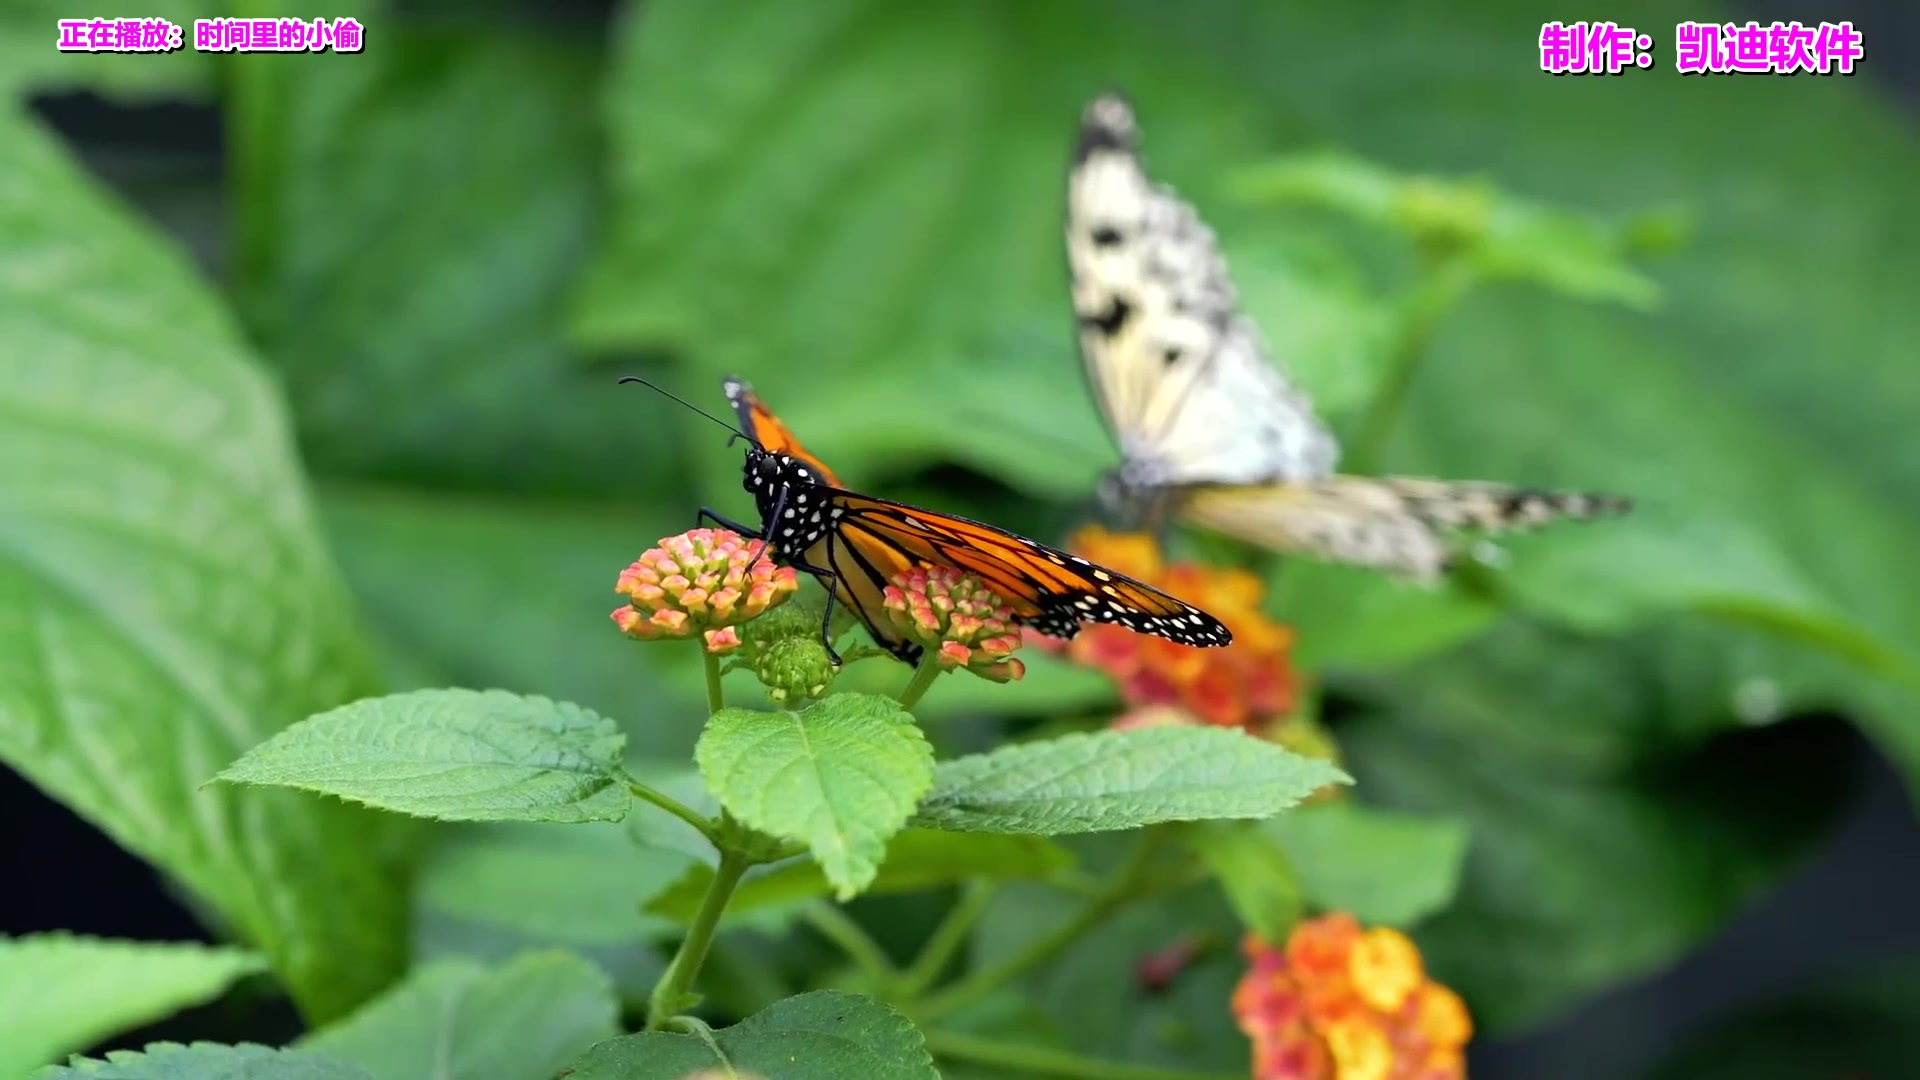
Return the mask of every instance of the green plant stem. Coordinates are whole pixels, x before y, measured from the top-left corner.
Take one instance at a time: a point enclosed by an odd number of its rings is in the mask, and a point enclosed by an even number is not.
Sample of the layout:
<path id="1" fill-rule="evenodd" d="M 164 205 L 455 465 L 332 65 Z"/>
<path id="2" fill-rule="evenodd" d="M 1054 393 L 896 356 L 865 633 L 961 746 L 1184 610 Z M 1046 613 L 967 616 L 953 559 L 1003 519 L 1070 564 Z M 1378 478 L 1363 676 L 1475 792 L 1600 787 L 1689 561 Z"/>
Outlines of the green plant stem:
<path id="1" fill-rule="evenodd" d="M 898 977 L 898 973 L 889 957 L 865 930 L 840 907 L 826 900 L 819 900 L 806 906 L 802 916 L 810 927 L 834 944 L 876 985 L 883 988 L 891 987 Z"/>
<path id="2" fill-rule="evenodd" d="M 905 974 L 900 986 L 901 996 L 907 998 L 916 997 L 932 986 L 951 962 L 984 912 L 997 890 L 993 881 L 977 880 L 968 883 L 953 906 L 930 936 Z"/>
<path id="3" fill-rule="evenodd" d="M 1457 253 L 1440 257 L 1423 274 L 1407 295 L 1383 380 L 1368 407 L 1347 456 L 1346 469 L 1363 475 L 1376 470 L 1401 414 L 1414 379 L 1443 318 L 1452 311 L 1476 279 L 1475 269 L 1467 253 Z"/>
<path id="4" fill-rule="evenodd" d="M 1129 861 L 1098 894 L 1091 898 L 1074 917 L 1001 963 L 968 976 L 911 1008 L 916 1020 L 930 1020 L 965 1007 L 988 996 L 1001 987 L 1054 958 L 1136 898 L 1148 869 L 1164 842 L 1166 833 L 1158 829 L 1147 829 Z"/>
<path id="5" fill-rule="evenodd" d="M 910 681 L 900 694 L 898 700 L 903 708 L 910 710 L 918 703 L 942 671 L 930 650 L 923 653 Z"/>
<path id="6" fill-rule="evenodd" d="M 668 1025 L 689 999 L 689 992 L 711 945 L 722 915 L 742 877 L 752 864 L 751 858 L 732 850 L 722 849 L 719 861 L 701 906 L 678 950 L 650 996 L 645 1031 L 657 1031 Z"/>
<path id="7" fill-rule="evenodd" d="M 623 773 L 622 778 L 633 795 L 666 811 L 686 822 L 717 848 L 721 846 L 720 834 L 716 823 L 677 800 L 631 776 Z"/>
<path id="8" fill-rule="evenodd" d="M 722 676 L 719 656 L 706 650 L 702 642 L 707 696 L 710 714 L 717 713 L 725 707 L 721 677 Z"/>
<path id="9" fill-rule="evenodd" d="M 1008 1042 L 1004 1040 L 935 1029 L 924 1033 L 928 1049 L 936 1056 L 1038 1076 L 1092 1080 L 1244 1080 L 1246 1073 L 1200 1072 L 1100 1060 L 1048 1048 Z"/>

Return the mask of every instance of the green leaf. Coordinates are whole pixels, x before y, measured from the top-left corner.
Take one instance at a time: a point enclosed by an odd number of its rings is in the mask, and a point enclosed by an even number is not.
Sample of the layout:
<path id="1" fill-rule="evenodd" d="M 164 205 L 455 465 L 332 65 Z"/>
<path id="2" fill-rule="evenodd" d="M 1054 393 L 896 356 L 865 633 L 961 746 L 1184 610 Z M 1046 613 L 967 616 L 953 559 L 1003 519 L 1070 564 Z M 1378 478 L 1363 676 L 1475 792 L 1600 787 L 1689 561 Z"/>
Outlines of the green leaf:
<path id="1" fill-rule="evenodd" d="M 1071 735 L 1047 741 L 1009 746 L 939 764 L 933 789 L 922 803 L 918 821 L 929 828 L 1047 835 L 1122 830 L 1167 821 L 1264 818 L 1283 811 L 1326 785 L 1352 781 L 1326 761 L 1306 758 L 1233 729 L 1180 726 Z"/>
<path id="2" fill-rule="evenodd" d="M 714 1033 L 711 1041 L 698 1036 L 656 1033 L 631 1035 L 600 1044 L 574 1065 L 568 1080 L 679 1080 L 702 1069 L 730 1070 L 777 1080 L 939 1080 L 920 1034 L 907 1019 L 882 1002 L 856 994 L 828 990 L 805 993 L 774 1004 L 734 1026 Z"/>
<path id="3" fill-rule="evenodd" d="M 75 1059 L 70 1065 L 42 1070 L 34 1080 L 378 1080 L 359 1066 L 324 1055 L 304 1051 L 280 1050 L 254 1044 L 226 1045 L 202 1042 L 184 1046 L 176 1043 L 151 1043 L 142 1051 L 110 1051 L 104 1059 Z"/>
<path id="4" fill-rule="evenodd" d="M 1657 285 L 1626 262 L 1627 226 L 1606 224 L 1589 215 L 1549 206 L 1502 192 L 1484 180 L 1449 180 L 1401 174 L 1347 152 L 1322 149 L 1247 168 L 1230 181 L 1240 196 L 1261 201 L 1316 203 L 1346 212 L 1380 227 L 1404 231 L 1416 238 L 1459 245 L 1481 273 L 1492 279 L 1511 278 L 1551 288 L 1576 298 L 1650 308 L 1658 295 Z"/>
<path id="5" fill-rule="evenodd" d="M 681 878 L 694 859 L 678 851 L 634 844 L 626 823 L 554 824 L 502 823 L 464 829 L 437 848 L 422 867 L 418 891 L 419 907 L 440 916 L 491 924 L 554 943 L 579 946 L 606 945 L 643 940 L 670 929 L 666 921 L 647 917 L 635 909 L 635 899 L 652 896 Z"/>
<path id="6" fill-rule="evenodd" d="M 350 1008 L 402 969 L 408 826 L 363 811 L 287 793 L 200 788 L 232 759 L 298 718 L 372 691 L 374 670 L 317 532 L 278 398 L 194 269 L 102 193 L 35 124 L 3 110 L 0 117 L 0 339 L 0 602 L 0 758 L 128 849 L 180 881 L 243 939 L 264 951 L 309 1017 L 320 1020 Z M 143 57 L 103 57 L 138 68 Z"/>
<path id="7" fill-rule="evenodd" d="M 591 1045 L 618 1033 L 618 1009 L 607 977 L 583 959 L 561 952 L 529 953 L 491 970 L 467 961 L 442 961 L 417 970 L 403 983 L 349 1017 L 303 1040 L 302 1047 L 361 1065 L 378 1080 L 548 1080 Z"/>
<path id="8" fill-rule="evenodd" d="M 302 721 L 246 754 L 217 777 L 231 783 L 293 787 L 335 796 L 390 811 L 441 820 L 555 822 L 616 821 L 624 817 L 632 800 L 618 774 L 624 738 L 613 722 L 572 704 L 499 691 L 447 689 L 417 691 L 358 701 Z"/>
<path id="9" fill-rule="evenodd" d="M 879 871 L 865 891 L 870 896 L 926 890 L 973 878 L 1004 880 L 1047 879 L 1073 866 L 1072 853 L 1040 837 L 953 833 L 908 828 L 890 838 Z M 725 914 L 729 919 L 764 910 L 796 906 L 830 893 L 832 886 L 815 862 L 794 862 L 746 878 L 736 890 Z M 646 905 L 647 909 L 686 924 L 693 918 L 713 876 L 710 866 L 696 865 Z"/>
<path id="10" fill-rule="evenodd" d="M 1206 822 L 1184 834 L 1183 839 L 1201 858 L 1219 884 L 1243 925 L 1270 941 L 1282 941 L 1303 913 L 1302 887 L 1296 869 L 1290 865 L 1288 855 L 1257 824 L 1240 822 L 1228 823 Z"/>
<path id="11" fill-rule="evenodd" d="M 310 461 L 328 475 L 546 493 L 665 492 L 690 515 L 697 501 L 670 457 L 685 419 L 676 405 L 580 365 L 560 340 L 561 307 L 597 227 L 598 129 L 589 103 L 598 94 L 600 57 L 587 41 L 496 27 L 425 26 L 396 22 L 369 31 L 379 45 L 344 63 L 332 55 L 278 56 L 259 66 L 233 146 L 242 235 L 236 285 L 243 311 L 287 385 Z"/>
<path id="12" fill-rule="evenodd" d="M 567 948 L 593 961 L 608 973 L 628 1000 L 643 1001 L 665 964 L 653 940 L 676 932 L 671 921 L 639 911 L 639 902 L 671 885 L 696 860 L 679 851 L 634 843 L 630 823 L 655 812 L 649 809 L 621 823 L 555 824 L 504 823 L 461 827 L 438 846 L 421 867 L 416 891 L 414 941 L 416 958 L 464 957 L 492 963 L 534 948 Z"/>
<path id="13" fill-rule="evenodd" d="M 1470 837 L 1462 822 L 1377 810 L 1347 800 L 1308 808 L 1264 822 L 1261 827 L 1291 863 L 1305 898 L 1322 911 L 1347 911 L 1364 923 L 1408 928 L 1447 906 L 1456 892 Z"/>
<path id="14" fill-rule="evenodd" d="M 905 824 L 933 779 L 932 750 L 912 718 L 891 699 L 864 694 L 836 694 L 799 712 L 764 713 L 730 708 L 713 715 L 695 752 L 702 773 L 725 809 L 746 825 L 773 836 L 800 840 L 807 844 L 841 900 L 848 899 L 872 883 L 888 839 Z"/>
<path id="15" fill-rule="evenodd" d="M 140 8 L 137 18 L 162 17 L 183 28 L 183 47 L 172 52 L 135 54 L 61 52 L 55 48 L 60 35 L 56 23 L 63 18 L 88 17 L 60 0 L 26 0 L 6 5 L 0 16 L 0 106 L 11 108 L 14 97 L 85 90 L 134 103 L 170 97 L 204 97 L 210 94 L 213 55 L 193 49 L 193 18 L 233 13 L 192 0 L 154 0 Z"/>
<path id="16" fill-rule="evenodd" d="M 0 937 L 0 1015 L 8 1018 L 0 1030 L 0 1076 L 17 1076 L 70 1052 L 83 1050 L 116 1033 L 146 1025 L 182 1009 L 215 999 L 237 980 L 265 968 L 261 957 L 247 951 L 198 945 L 120 941 L 46 933 L 19 938 Z"/>

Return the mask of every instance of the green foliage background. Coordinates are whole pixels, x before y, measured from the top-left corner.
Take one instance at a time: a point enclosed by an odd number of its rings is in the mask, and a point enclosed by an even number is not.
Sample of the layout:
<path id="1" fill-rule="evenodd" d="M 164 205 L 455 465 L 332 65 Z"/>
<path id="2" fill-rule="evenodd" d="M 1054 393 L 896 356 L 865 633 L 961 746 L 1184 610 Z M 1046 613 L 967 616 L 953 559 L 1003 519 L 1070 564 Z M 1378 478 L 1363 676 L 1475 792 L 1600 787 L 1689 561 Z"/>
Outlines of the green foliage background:
<path id="1" fill-rule="evenodd" d="M 704 504 L 740 515 L 736 457 L 711 425 L 612 377 L 642 371 L 711 406 L 720 373 L 745 374 L 850 482 L 1053 534 L 1073 522 L 1110 451 L 1076 370 L 1059 236 L 1064 161 L 1077 109 L 1097 90 L 1120 84 L 1138 103 L 1150 164 L 1203 209 L 1278 352 L 1348 437 L 1379 386 L 1423 279 L 1405 220 L 1375 216 L 1374 184 L 1483 177 L 1493 220 L 1548 223 L 1503 232 L 1483 283 L 1437 325 L 1383 468 L 1623 491 L 1640 503 L 1631 518 L 1514 543 L 1495 602 L 1461 588 L 1427 597 L 1344 571 L 1289 566 L 1276 573 L 1275 614 L 1301 628 L 1300 656 L 1349 717 L 1337 730 L 1364 801 L 1446 820 L 1469 837 L 1458 895 L 1416 935 L 1488 1034 L 1524 1030 L 1602 989 L 1659 970 L 1700 943 L 1821 840 L 1852 779 L 1838 752 L 1785 739 L 1752 756 L 1741 732 L 1805 707 L 1840 709 L 1910 776 L 1920 769 L 1920 462 L 1910 430 L 1920 399 L 1920 222 L 1909 193 L 1920 159 L 1911 130 L 1857 78 L 1547 78 L 1532 59 L 1539 13 L 1511 0 L 1466 5 L 817 0 L 659 0 L 624 7 L 608 39 L 494 17 L 372 13 L 361 57 L 53 57 L 49 12 L 0 17 L 0 439 L 0 759 L 180 882 L 216 925 L 260 950 L 312 1019 L 338 1017 L 401 974 L 405 952 L 498 956 L 523 943 L 568 945 L 595 959 L 628 996 L 652 978 L 657 916 L 591 909 L 582 889 L 489 904 L 437 875 L 508 881 L 610 873 L 591 840 L 560 850 L 499 825 L 431 835 L 369 812 L 278 791 L 199 786 L 240 753 L 295 720 L 379 689 L 462 684 L 540 694 L 621 717 L 637 763 L 686 761 L 703 714 L 697 668 L 622 641 L 605 620 L 617 570 Z M 227 246 L 218 275 L 196 269 L 158 227 L 88 175 L 24 104 L 29 93 L 82 87 L 123 98 L 216 100 L 227 118 Z M 947 751 L 991 737 L 994 718 L 1099 711 L 1106 686 L 1038 661 L 1027 683 L 928 703 L 974 720 L 931 732 Z M 1032 995 L 1053 1039 L 1098 1048 L 1100 1023 L 1068 968 Z M 1651 0 L 1621 0 L 1605 16 L 1643 29 L 1708 15 Z M 1237 1044 L 1136 1047 L 1139 1056 L 1236 1066 Z M 1172 902 L 1114 933 L 1153 944 L 1195 913 Z M 1043 910 L 1006 904 L 985 951 L 1038 932 Z M 179 2 L 149 8 L 182 22 L 213 13 Z M 689 865 L 663 860 L 661 890 Z"/>

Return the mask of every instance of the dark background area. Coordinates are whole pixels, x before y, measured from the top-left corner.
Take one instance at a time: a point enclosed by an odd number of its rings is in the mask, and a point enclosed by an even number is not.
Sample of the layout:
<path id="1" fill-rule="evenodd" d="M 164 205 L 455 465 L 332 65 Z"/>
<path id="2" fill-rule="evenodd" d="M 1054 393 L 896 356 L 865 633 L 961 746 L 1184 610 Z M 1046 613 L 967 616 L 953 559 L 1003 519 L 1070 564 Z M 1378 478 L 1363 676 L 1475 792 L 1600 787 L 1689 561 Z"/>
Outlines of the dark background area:
<path id="1" fill-rule="evenodd" d="M 1611 990 L 1534 1033 L 1511 1039 L 1476 1040 L 1469 1074 L 1487 1080 L 1557 1076 L 1597 1078 L 1637 1075 L 1734 1011 L 1790 995 L 1796 988 L 1920 947 L 1912 913 L 1920 910 L 1920 822 L 1896 772 L 1836 717 L 1809 717 L 1791 722 L 1821 727 L 1858 766 L 1857 798 L 1823 850 L 1763 901 L 1730 923 L 1704 948 L 1659 976 Z M 159 940 L 206 939 L 205 931 L 150 869 L 10 771 L 0 770 L 0 814 L 10 838 L 0 848 L 0 877 L 15 885 L 0 892 L 0 934 L 60 929 L 107 936 Z M 221 119 L 214 109 L 178 105 L 120 106 L 86 94 L 40 100 L 35 106 L 100 175 L 191 249 L 211 275 L 220 276 L 224 218 Z M 1769 2 L 1742 5 L 1754 18 L 1850 18 L 1867 31 L 1862 77 L 1913 115 L 1920 102 L 1920 6 L 1899 0 L 1868 4 Z M 116 1040 L 116 1045 L 136 1045 L 178 1029 L 208 1035 L 209 1015 L 229 1015 L 238 1026 L 228 1037 L 275 1041 L 298 1029 L 291 1014 L 236 1009 L 231 1002 Z M 608 4 L 572 3 L 539 8 L 540 17 L 590 28 L 609 13 Z M 1599 8 L 1551 14 L 1553 18 L 1605 17 Z M 1920 1076 L 1920 1061 L 1904 1075 Z"/>

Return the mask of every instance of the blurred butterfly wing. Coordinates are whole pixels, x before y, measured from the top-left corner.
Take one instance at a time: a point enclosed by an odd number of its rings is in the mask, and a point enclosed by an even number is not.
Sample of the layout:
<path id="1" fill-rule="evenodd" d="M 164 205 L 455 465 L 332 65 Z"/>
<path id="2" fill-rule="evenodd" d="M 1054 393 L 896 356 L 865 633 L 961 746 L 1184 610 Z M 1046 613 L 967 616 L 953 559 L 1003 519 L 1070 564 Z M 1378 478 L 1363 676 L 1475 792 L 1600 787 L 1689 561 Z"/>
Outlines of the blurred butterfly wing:
<path id="1" fill-rule="evenodd" d="M 829 486 L 838 486 L 841 482 L 833 471 L 820 459 L 805 449 L 789 429 L 761 400 L 750 385 L 736 377 L 728 376 L 723 381 L 723 389 L 734 411 L 740 428 L 769 452 L 787 455 L 803 462 Z"/>
<path id="2" fill-rule="evenodd" d="M 1136 156 L 1137 131 L 1130 106 L 1116 95 L 1097 98 L 1085 112 L 1069 180 L 1066 241 L 1083 362 L 1097 402 L 1121 447 L 1125 469 L 1147 484 L 1248 483 L 1320 477 L 1332 472 L 1338 447 L 1305 396 L 1280 373 L 1239 304 L 1215 238 L 1190 205 L 1149 179 Z"/>
<path id="3" fill-rule="evenodd" d="M 1629 501 L 1610 495 L 1546 491 L 1485 482 L 1456 482 L 1425 479 L 1334 476 L 1319 481 L 1194 490 L 1182 505 L 1184 521 L 1269 549 L 1390 571 L 1421 581 L 1435 580 L 1453 554 L 1446 535 L 1452 531 L 1509 532 L 1535 527 L 1557 519 L 1588 519 L 1626 512 Z"/>
<path id="4" fill-rule="evenodd" d="M 913 564 L 941 565 L 976 575 L 1011 607 L 1019 621 L 1055 638 L 1072 638 L 1082 622 L 1105 622 L 1195 646 L 1219 646 L 1231 642 L 1231 633 L 1217 619 L 1166 593 L 1073 555 L 985 523 L 845 491 L 832 492 L 833 504 L 842 514 L 829 557 L 839 560 L 832 569 L 858 579 L 848 589 L 864 602 L 881 594 L 890 575 Z"/>

